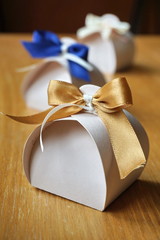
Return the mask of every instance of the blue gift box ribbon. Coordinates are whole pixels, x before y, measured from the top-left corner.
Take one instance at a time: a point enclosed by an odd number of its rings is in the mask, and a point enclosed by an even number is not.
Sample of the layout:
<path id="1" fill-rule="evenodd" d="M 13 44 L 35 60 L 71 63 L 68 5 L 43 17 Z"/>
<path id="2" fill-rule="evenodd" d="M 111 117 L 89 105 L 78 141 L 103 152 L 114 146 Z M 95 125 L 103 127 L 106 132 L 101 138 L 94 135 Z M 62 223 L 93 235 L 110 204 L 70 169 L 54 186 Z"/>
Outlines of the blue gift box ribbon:
<path id="1" fill-rule="evenodd" d="M 72 76 L 87 81 L 85 82 L 89 82 L 91 81 L 89 72 L 89 68 L 85 67 L 90 64 L 87 62 L 88 52 L 88 47 L 82 44 L 76 43 L 74 43 L 69 46 L 64 50 L 63 45 L 64 47 L 63 43 L 56 34 L 49 31 L 48 31 L 37 30 L 33 32 L 33 40 L 30 42 L 26 41 L 22 41 L 22 43 L 25 48 L 30 54 L 33 58 L 45 58 L 58 56 L 62 54 L 64 54 L 67 60 L 68 64 L 69 71 Z M 92 69 L 92 65 L 90 65 L 90 69 Z"/>

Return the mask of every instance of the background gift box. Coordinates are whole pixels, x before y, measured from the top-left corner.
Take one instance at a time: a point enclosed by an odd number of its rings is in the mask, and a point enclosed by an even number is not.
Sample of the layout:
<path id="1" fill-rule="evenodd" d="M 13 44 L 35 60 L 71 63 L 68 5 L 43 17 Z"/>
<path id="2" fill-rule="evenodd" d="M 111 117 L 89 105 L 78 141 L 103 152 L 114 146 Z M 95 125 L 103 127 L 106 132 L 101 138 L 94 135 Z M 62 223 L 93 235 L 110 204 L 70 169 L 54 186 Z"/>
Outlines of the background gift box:
<path id="1" fill-rule="evenodd" d="M 40 110 L 44 110 L 48 108 L 47 90 L 50 79 L 59 79 L 57 80 L 73 83 L 78 87 L 85 84 L 89 83 L 94 84 L 100 86 L 104 85 L 106 81 L 104 77 L 98 69 L 97 67 L 88 62 L 87 58 L 89 50 L 87 46 L 77 43 L 71 38 L 64 37 L 60 39 L 56 34 L 48 31 L 33 31 L 33 38 L 32 42 L 21 41 L 23 45 L 33 58 L 40 58 L 42 62 L 36 65 L 35 64 L 18 70 L 23 71 L 29 70 L 29 72 L 24 79 L 22 85 L 22 92 L 26 103 L 29 107 Z"/>
<path id="2" fill-rule="evenodd" d="M 81 42 L 87 45 L 90 49 L 89 54 L 89 61 L 98 67 L 103 73 L 107 73 L 112 74 L 119 70 L 124 69 L 132 65 L 135 50 L 133 37 L 130 31 L 129 33 L 130 24 L 126 22 L 121 22 L 118 17 L 112 14 L 105 14 L 100 17 L 93 14 L 87 14 L 85 21 L 85 26 L 77 30 L 77 36 Z"/>

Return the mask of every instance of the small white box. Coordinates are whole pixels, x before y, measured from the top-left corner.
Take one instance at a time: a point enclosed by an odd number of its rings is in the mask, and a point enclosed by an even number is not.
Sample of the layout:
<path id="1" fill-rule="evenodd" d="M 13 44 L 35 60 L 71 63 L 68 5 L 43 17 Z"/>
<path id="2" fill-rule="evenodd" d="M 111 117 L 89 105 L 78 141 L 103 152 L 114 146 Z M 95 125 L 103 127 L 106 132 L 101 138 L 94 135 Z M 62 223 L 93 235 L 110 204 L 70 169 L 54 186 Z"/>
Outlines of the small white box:
<path id="1" fill-rule="evenodd" d="M 24 150 L 23 159 L 25 173 L 31 185 L 35 187 L 85 205 L 102 211 L 116 198 L 139 177 L 144 168 L 144 167 L 137 168 L 124 179 L 120 179 L 118 168 L 110 142 L 107 130 L 101 119 L 97 115 L 84 112 L 66 118 L 57 120 L 46 124 L 43 133 L 44 152 L 41 151 L 39 140 L 40 127 L 36 128 L 27 140 Z M 137 120 L 128 112 L 124 111 L 134 130 L 138 138 L 144 152 L 146 159 L 148 156 L 149 146 L 147 136 L 143 128 Z M 89 89 L 95 91 L 95 86 L 86 85 L 81 87 L 80 89 L 84 94 Z"/>

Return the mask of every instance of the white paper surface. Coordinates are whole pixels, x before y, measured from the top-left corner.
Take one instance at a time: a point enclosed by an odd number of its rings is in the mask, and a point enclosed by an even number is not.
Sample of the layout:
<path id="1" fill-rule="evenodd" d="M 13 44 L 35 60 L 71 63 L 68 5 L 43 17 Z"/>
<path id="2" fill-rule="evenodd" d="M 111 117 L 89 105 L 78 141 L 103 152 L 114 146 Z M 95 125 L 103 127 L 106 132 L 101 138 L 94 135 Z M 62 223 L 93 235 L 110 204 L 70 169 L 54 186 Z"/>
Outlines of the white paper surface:
<path id="1" fill-rule="evenodd" d="M 121 70 L 131 65 L 133 61 L 134 53 L 135 49 L 134 48 L 134 44 L 132 35 L 129 33 L 127 33 L 123 35 L 114 34 L 111 38 L 106 39 L 102 39 L 100 33 L 95 33 L 83 39 L 81 39 L 81 42 L 85 44 L 90 48 L 89 55 L 89 61 L 99 68 L 99 70 L 103 73 L 113 74 L 114 73 L 119 70 Z"/>

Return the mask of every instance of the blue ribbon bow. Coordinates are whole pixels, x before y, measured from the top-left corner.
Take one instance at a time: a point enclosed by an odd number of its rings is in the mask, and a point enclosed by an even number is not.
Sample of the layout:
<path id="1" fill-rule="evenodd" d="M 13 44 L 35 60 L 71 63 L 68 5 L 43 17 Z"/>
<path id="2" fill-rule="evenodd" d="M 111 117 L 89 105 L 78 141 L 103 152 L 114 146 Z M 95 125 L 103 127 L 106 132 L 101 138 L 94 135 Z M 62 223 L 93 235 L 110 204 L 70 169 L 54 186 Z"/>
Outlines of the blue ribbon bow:
<path id="1" fill-rule="evenodd" d="M 63 44 L 56 34 L 53 33 L 48 31 L 44 31 L 40 30 L 42 31 L 34 31 L 33 34 L 33 42 L 23 41 L 22 42 L 23 45 L 33 58 L 43 58 L 57 56 L 61 54 L 62 52 L 62 46 Z M 67 58 L 69 70 L 71 75 L 74 77 L 85 80 L 85 81 L 89 82 L 91 81 L 90 76 L 88 70 L 78 63 L 68 59 Z M 76 43 L 74 43 L 69 46 L 66 51 L 67 53 L 72 54 L 86 61 L 87 61 L 88 53 L 88 47 L 82 44 Z"/>

